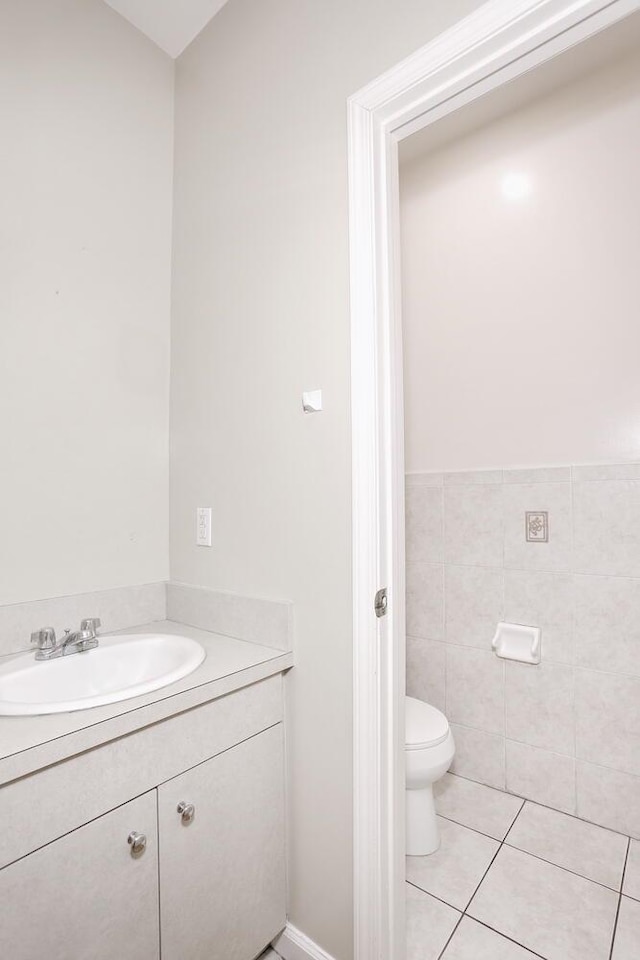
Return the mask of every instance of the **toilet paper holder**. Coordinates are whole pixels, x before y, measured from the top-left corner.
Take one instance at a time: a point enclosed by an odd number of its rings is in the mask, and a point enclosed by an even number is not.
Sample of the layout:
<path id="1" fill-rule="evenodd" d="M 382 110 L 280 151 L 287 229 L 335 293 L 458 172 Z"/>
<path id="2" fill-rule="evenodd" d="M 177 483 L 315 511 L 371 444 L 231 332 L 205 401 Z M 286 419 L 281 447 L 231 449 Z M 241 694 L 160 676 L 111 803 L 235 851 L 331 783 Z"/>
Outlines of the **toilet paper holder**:
<path id="1" fill-rule="evenodd" d="M 492 642 L 492 648 L 498 657 L 530 664 L 539 664 L 541 659 L 541 630 L 537 627 L 503 622 L 499 622 Z"/>

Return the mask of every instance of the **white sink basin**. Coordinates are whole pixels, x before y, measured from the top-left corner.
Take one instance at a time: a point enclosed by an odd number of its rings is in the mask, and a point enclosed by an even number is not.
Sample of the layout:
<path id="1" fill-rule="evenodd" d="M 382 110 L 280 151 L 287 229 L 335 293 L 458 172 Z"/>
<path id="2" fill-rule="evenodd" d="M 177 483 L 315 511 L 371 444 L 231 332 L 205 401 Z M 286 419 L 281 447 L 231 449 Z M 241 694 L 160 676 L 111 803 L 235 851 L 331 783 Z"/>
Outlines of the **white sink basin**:
<path id="1" fill-rule="evenodd" d="M 80 710 L 124 700 L 164 687 L 190 674 L 205 658 L 205 649 L 194 640 L 183 636 L 166 634 L 134 634 L 100 639 L 100 646 L 91 650 L 46 661 L 36 661 L 33 652 L 12 659 L 0 667 L 0 715 L 8 716 L 48 714 Z"/>

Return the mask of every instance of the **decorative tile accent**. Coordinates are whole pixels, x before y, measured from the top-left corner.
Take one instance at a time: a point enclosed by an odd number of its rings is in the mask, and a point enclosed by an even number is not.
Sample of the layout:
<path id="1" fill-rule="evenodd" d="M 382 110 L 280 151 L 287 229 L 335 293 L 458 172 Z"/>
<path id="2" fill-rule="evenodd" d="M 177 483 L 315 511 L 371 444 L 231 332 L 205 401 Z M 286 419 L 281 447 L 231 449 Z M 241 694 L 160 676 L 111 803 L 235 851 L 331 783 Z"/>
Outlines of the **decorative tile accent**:
<path id="1" fill-rule="evenodd" d="M 504 564 L 506 568 L 521 569 L 532 569 L 563 572 L 572 570 L 571 483 L 508 484 L 503 486 L 505 535 L 504 544 Z M 526 513 L 548 514 L 548 524 L 553 533 L 549 540 L 540 539 L 533 542 L 526 539 L 523 527 Z"/>
<path id="2" fill-rule="evenodd" d="M 533 512 L 527 511 L 525 514 L 525 522 L 526 540 L 529 542 L 540 542 L 547 543 L 549 540 L 549 527 L 548 512 L 544 511 L 538 512 Z"/>

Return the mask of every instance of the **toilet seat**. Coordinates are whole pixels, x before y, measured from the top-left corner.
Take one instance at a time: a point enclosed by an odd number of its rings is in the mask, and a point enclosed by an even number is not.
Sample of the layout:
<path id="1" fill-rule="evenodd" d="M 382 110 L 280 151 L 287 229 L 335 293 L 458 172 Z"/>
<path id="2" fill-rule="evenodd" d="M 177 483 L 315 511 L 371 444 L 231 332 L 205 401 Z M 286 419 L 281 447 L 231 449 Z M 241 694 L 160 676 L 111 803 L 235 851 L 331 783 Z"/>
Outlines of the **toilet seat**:
<path id="1" fill-rule="evenodd" d="M 405 750 L 416 750 L 435 746 L 445 741 L 449 734 L 449 725 L 445 716 L 436 708 L 424 702 L 411 697 L 406 697 L 405 724 Z"/>

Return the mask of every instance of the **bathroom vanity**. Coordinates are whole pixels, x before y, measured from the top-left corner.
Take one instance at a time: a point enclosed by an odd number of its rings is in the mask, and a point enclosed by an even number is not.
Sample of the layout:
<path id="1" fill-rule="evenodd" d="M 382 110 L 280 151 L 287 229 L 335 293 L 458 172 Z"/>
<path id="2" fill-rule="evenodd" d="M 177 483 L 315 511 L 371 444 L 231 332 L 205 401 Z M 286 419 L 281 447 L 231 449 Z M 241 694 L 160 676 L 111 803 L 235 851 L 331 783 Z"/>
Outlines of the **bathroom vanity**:
<path id="1" fill-rule="evenodd" d="M 292 654 L 168 623 L 152 625 L 154 630 L 189 635 L 203 644 L 208 655 L 200 667 L 179 682 L 135 699 L 83 711 L 49 716 L 0 718 L 0 956 L 27 960 L 253 960 L 285 925 L 284 767 L 282 674 L 292 665 Z"/>

